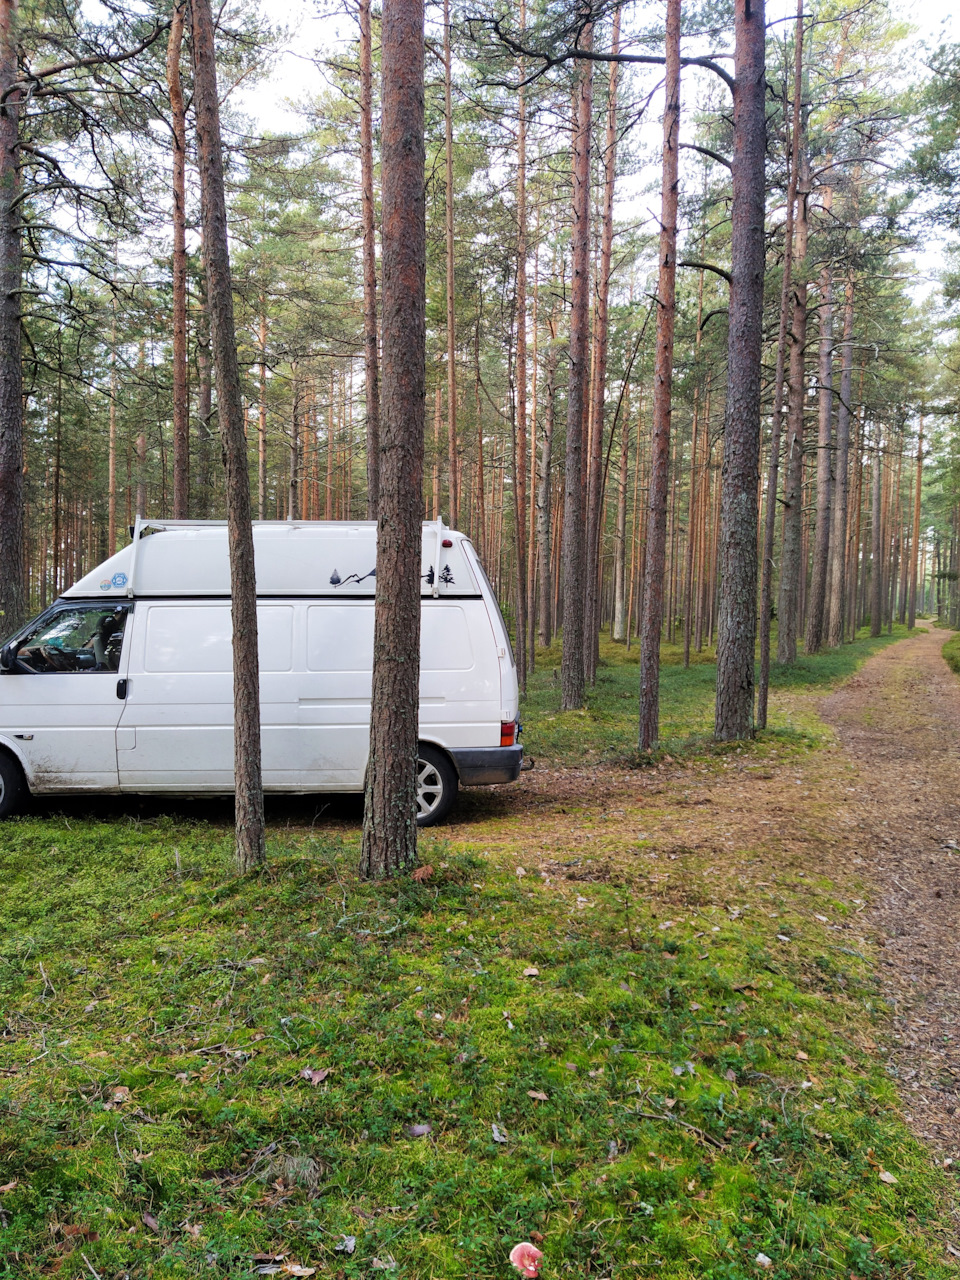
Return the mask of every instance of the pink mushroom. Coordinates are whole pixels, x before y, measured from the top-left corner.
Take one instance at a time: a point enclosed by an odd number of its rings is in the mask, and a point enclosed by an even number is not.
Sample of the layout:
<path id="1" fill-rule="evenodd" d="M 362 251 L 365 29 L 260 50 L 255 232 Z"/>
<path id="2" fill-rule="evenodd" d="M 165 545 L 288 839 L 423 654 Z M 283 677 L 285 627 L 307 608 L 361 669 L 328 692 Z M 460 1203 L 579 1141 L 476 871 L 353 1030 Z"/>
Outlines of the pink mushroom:
<path id="1" fill-rule="evenodd" d="M 536 1278 L 543 1261 L 543 1253 L 530 1242 L 521 1242 L 514 1246 L 509 1256 L 510 1263 L 525 1277 Z"/>

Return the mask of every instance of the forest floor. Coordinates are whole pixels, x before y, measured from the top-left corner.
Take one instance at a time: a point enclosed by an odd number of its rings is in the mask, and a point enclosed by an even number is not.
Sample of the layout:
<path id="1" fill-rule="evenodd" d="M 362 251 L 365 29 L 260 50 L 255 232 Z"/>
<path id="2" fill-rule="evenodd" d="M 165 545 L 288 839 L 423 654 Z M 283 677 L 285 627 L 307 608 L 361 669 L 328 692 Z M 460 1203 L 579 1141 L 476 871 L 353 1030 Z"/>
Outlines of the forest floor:
<path id="1" fill-rule="evenodd" d="M 716 748 L 707 741 L 712 665 L 664 666 L 662 686 L 669 749 L 654 763 L 630 760 L 637 656 L 608 652 L 586 712 L 559 714 L 550 663 L 537 674 L 524 712 L 538 767 L 513 787 L 465 792 L 452 824 L 422 835 L 426 881 L 367 885 L 355 878 L 360 806 L 354 801 L 272 803 L 269 870 L 263 878 L 233 879 L 228 807 L 111 800 L 42 806 L 0 830 L 0 1276 L 180 1280 L 195 1276 L 324 1275 L 346 1280 L 383 1270 L 419 1280 L 507 1278 L 509 1246 L 532 1237 L 547 1255 L 542 1277 L 875 1280 L 956 1275 L 960 1002 L 955 922 L 960 873 L 960 684 L 938 653 L 947 632 L 899 632 L 776 672 L 770 731 L 748 747 Z"/>

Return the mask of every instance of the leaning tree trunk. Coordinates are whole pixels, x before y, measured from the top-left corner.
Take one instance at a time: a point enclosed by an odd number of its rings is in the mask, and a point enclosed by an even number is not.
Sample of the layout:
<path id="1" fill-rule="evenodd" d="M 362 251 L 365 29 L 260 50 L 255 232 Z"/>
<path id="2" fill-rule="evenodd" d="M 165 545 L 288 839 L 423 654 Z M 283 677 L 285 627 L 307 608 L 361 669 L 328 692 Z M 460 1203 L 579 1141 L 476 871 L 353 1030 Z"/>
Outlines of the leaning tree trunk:
<path id="1" fill-rule="evenodd" d="M 376 282 L 372 102 L 372 55 L 371 0 L 359 0 L 360 50 L 360 132 L 364 348 L 367 485 L 367 517 L 372 520 L 377 518 L 379 484 L 379 450 L 380 404 Z"/>
<path id="2" fill-rule="evenodd" d="M 765 16 L 763 0 L 735 0 L 735 76 L 731 222 L 732 228 L 730 308 L 721 505 L 720 553 L 721 577 L 718 606 L 717 680 L 715 735 L 720 741 L 752 737 L 757 598 L 758 498 L 760 439 L 761 354 L 763 300 L 766 124 L 765 119 Z"/>
<path id="3" fill-rule="evenodd" d="M 659 681 L 660 647 L 663 619 L 663 585 L 666 556 L 666 526 L 669 485 L 670 431 L 675 313 L 675 298 L 679 168 L 680 70 L 680 0 L 668 0 L 666 23 L 666 68 L 663 140 L 657 324 L 653 396 L 653 417 L 641 629 L 639 749 L 647 752 L 656 746 L 659 734 Z"/>
<path id="4" fill-rule="evenodd" d="M 249 473 L 243 407 L 235 334 L 213 27 L 210 0 L 192 0 L 192 27 L 195 86 L 194 90 L 205 260 L 213 362 L 217 389 L 217 406 L 225 469 L 232 602 L 234 691 L 234 757 L 237 862 L 241 874 L 258 868 L 266 859 L 261 763 L 257 605 Z"/>
<path id="5" fill-rule="evenodd" d="M 425 285 L 424 0 L 385 0 L 382 23 L 382 236 L 383 376 L 371 727 L 360 872 L 368 878 L 396 875 L 415 866 L 417 856 L 416 787 L 420 650 L 420 587 L 425 368 Z"/>
<path id="6" fill-rule="evenodd" d="M 18 78 L 17 41 L 18 0 L 0 0 L 0 141 L 0 633 L 9 634 L 25 620 L 26 608 L 24 565 L 23 403 L 21 361 L 21 303 L 22 261 L 19 152 L 20 90 L 8 91 Z"/>
<path id="7" fill-rule="evenodd" d="M 189 414 L 187 368 L 187 278 L 185 193 L 186 119 L 180 72 L 180 61 L 184 27 L 185 0 L 177 0 L 173 9 L 166 61 L 166 75 L 171 107 L 173 156 L 172 192 L 173 200 L 172 311 L 173 519 L 186 519 L 189 515 Z"/>
<path id="8" fill-rule="evenodd" d="M 589 279 L 590 255 L 590 143 L 592 108 L 592 62 L 580 64 L 578 85 L 575 97 L 575 116 L 573 136 L 573 228 L 570 333 L 562 556 L 562 582 L 563 636 L 561 674 L 561 709 L 569 710 L 582 708 L 584 700 L 584 597 L 585 540 L 583 498 L 583 429 L 588 377 Z M 583 48 L 592 48 L 592 28 L 587 26 L 580 41 Z"/>

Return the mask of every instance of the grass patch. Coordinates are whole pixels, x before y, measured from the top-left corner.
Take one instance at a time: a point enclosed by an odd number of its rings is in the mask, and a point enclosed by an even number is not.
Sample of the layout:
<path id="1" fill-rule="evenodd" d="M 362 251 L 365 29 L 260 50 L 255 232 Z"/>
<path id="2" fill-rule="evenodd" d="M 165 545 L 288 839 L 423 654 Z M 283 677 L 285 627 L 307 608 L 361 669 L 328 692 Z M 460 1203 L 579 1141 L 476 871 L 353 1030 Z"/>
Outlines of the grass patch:
<path id="1" fill-rule="evenodd" d="M 960 633 L 957 633 L 944 643 L 941 651 L 944 658 L 948 665 L 954 673 L 960 675 Z"/>
<path id="2" fill-rule="evenodd" d="M 0 1049 L 0 1274 L 13 1276 L 110 1277 L 252 1277 L 281 1258 L 342 1278 L 372 1275 L 375 1258 L 401 1275 L 443 1280 L 508 1276 L 507 1251 L 519 1239 L 542 1239 L 547 1276 L 754 1278 L 759 1252 L 773 1259 L 771 1277 L 946 1275 L 931 1234 L 944 1184 L 899 1118 L 891 1079 L 867 1052 L 881 1008 L 867 959 L 810 914 L 851 915 L 850 885 L 770 874 L 749 905 L 712 903 L 710 867 L 685 869 L 683 895 L 667 908 L 642 893 L 648 877 L 632 868 L 603 884 L 525 878 L 481 849 L 425 838 L 423 854 L 436 868 L 429 883 L 362 884 L 353 875 L 358 843 L 296 830 L 272 836 L 268 877 L 233 880 L 229 831 L 199 824 L 26 818 L 0 827 L 0 1000 L 6 1017 Z"/>
<path id="3" fill-rule="evenodd" d="M 530 675 L 521 713 L 524 725 L 524 745 L 535 758 L 572 764 L 634 759 L 637 739 L 639 646 L 616 643 L 603 636 L 596 685 L 587 689 L 585 709 L 561 712 L 559 681 L 561 655 L 559 645 L 536 652 L 537 669 Z M 911 634 L 906 627 L 896 623 L 891 634 L 872 639 L 864 627 L 854 642 L 817 655 L 802 655 L 794 665 L 774 664 L 771 671 L 771 700 L 768 730 L 759 736 L 755 750 L 775 741 L 807 748 L 822 741 L 822 729 L 813 716 L 804 713 L 791 695 L 824 694 L 855 672 L 875 651 Z M 661 651 L 660 700 L 661 752 L 675 757 L 729 749 L 712 743 L 716 672 L 714 651 L 691 654 L 691 666 L 684 669 L 682 645 L 663 645 Z"/>

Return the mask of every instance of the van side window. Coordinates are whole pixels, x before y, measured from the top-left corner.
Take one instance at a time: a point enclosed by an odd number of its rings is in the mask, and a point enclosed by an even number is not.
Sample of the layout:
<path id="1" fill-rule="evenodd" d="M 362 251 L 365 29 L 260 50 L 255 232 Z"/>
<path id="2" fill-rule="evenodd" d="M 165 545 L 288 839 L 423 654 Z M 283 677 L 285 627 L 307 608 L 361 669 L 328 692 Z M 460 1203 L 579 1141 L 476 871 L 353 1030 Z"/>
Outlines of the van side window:
<path id="1" fill-rule="evenodd" d="M 18 669 L 36 674 L 59 673 L 116 672 L 119 668 L 124 627 L 129 610 L 127 605 L 79 606 L 66 607 L 43 619 L 18 642 L 16 654 Z"/>

